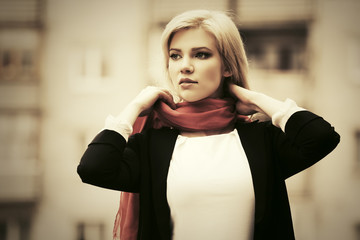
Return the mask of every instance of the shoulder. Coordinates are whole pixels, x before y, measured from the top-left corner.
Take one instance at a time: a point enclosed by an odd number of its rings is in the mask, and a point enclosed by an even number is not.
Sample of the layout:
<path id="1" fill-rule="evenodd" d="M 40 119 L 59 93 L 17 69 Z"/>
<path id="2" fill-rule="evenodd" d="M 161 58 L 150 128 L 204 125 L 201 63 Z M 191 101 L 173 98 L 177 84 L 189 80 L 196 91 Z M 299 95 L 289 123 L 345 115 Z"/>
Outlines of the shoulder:
<path id="1" fill-rule="evenodd" d="M 129 142 L 135 141 L 146 142 L 154 142 L 152 141 L 161 142 L 175 140 L 176 140 L 177 137 L 179 133 L 179 131 L 175 129 L 166 127 L 165 127 L 158 129 L 150 128 L 145 130 L 140 133 L 135 134 L 133 135 L 129 138 Z"/>
<path id="2" fill-rule="evenodd" d="M 273 141 L 276 137 L 282 133 L 280 129 L 271 124 L 271 121 L 263 121 L 255 120 L 257 121 L 247 122 L 248 123 L 242 122 L 238 122 L 235 126 L 237 130 L 242 144 L 245 149 L 263 149 Z"/>
<path id="3" fill-rule="evenodd" d="M 273 125 L 272 124 L 270 120 L 267 120 L 263 121 L 258 119 L 254 120 L 250 121 L 252 122 L 241 122 L 243 121 L 238 122 L 235 124 L 235 128 L 239 131 L 243 131 L 247 132 L 247 131 L 251 132 L 264 131 L 270 131 L 275 129 L 277 128 Z"/>
<path id="4" fill-rule="evenodd" d="M 290 129 L 294 128 L 298 128 L 299 125 L 305 125 L 310 122 L 316 119 L 320 119 L 324 122 L 323 118 L 311 112 L 306 110 L 302 110 L 302 111 L 295 112 L 294 114 L 290 116 L 286 125 L 286 128 Z M 258 130 L 262 129 L 275 130 L 275 131 L 282 130 L 277 127 L 273 125 L 271 119 L 269 118 L 259 117 L 261 118 L 255 117 L 252 122 L 237 122 L 236 124 L 236 128 Z"/>
<path id="5" fill-rule="evenodd" d="M 161 138 L 170 138 L 178 135 L 179 133 L 179 131 L 177 129 L 166 127 L 159 128 L 161 129 L 150 128 L 141 132 L 141 133 L 134 135 L 141 135 L 146 138 L 160 137 Z"/>

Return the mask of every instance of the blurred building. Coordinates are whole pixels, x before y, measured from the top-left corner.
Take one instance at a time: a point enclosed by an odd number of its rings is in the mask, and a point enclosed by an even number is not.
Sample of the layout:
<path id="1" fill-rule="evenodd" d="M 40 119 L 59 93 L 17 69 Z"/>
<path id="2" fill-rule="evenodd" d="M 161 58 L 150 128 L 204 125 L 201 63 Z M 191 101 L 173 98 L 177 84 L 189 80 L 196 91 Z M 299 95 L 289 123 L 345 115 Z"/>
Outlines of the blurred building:
<path id="1" fill-rule="evenodd" d="M 100 1 L 40 0 L 0 0 L 0 240 L 42 240 L 49 239 L 100 240 L 111 239 L 113 221 L 118 207 L 119 193 L 83 184 L 76 173 L 76 166 L 88 143 L 103 126 L 104 120 L 108 114 L 116 114 L 147 84 L 162 84 L 163 73 L 161 69 L 160 36 L 163 28 L 172 16 L 189 9 L 205 9 L 230 10 L 238 16 L 238 25 L 245 44 L 250 62 L 250 87 L 282 100 L 288 97 L 294 99 L 298 104 L 323 116 L 335 126 L 342 138 L 338 148 L 315 166 L 287 180 L 296 236 L 301 240 L 360 239 L 360 187 L 360 129 L 358 104 L 360 99 L 360 30 L 356 25 L 359 20 L 360 1 L 354 0 L 225 0 L 137 0 L 133 1 L 117 0 Z"/>
<path id="2" fill-rule="evenodd" d="M 29 239 L 32 226 L 35 220 L 36 209 L 40 206 L 42 185 L 41 178 L 42 163 L 40 159 L 40 150 L 41 119 L 42 115 L 40 91 L 41 86 L 40 75 L 40 61 L 43 39 L 43 1 L 39 0 L 29 1 L 0 1 L 0 239 Z"/>

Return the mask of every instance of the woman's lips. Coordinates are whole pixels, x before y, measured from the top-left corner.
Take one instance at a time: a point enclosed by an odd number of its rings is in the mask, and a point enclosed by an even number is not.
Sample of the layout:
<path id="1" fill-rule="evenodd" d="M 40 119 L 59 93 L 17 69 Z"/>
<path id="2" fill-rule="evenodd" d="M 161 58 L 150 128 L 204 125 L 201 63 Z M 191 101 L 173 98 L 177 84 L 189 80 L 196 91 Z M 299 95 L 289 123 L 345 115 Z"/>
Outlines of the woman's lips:
<path id="1" fill-rule="evenodd" d="M 188 89 L 192 87 L 198 83 L 198 82 L 191 79 L 185 78 L 184 78 L 180 80 L 179 85 L 180 85 L 182 89 Z"/>
<path id="2" fill-rule="evenodd" d="M 185 86 L 188 85 L 197 84 L 198 82 L 188 78 L 182 78 L 181 80 L 180 78 L 179 85 Z"/>

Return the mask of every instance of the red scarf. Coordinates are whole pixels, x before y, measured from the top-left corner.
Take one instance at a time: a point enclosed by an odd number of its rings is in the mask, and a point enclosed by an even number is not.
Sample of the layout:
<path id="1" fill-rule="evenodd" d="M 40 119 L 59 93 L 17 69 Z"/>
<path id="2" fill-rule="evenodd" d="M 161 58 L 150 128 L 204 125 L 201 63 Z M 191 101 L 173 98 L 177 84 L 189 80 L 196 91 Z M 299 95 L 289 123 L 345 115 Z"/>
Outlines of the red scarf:
<path id="1" fill-rule="evenodd" d="M 215 99 L 209 98 L 194 102 L 186 102 L 178 103 L 175 110 L 171 109 L 168 105 L 160 101 L 154 105 L 154 109 L 151 115 L 147 117 L 138 118 L 133 126 L 134 130 L 133 134 L 140 132 L 146 128 L 152 127 L 158 129 L 162 127 L 173 127 L 182 131 L 187 131 L 192 132 L 208 130 L 220 130 L 225 128 L 239 120 L 245 121 L 249 120 L 247 116 L 239 115 L 236 112 L 235 102 L 231 99 Z M 113 233 L 113 239 L 130 240 L 136 240 L 138 228 L 139 204 L 139 195 L 136 193 L 121 192 L 120 205 L 116 218 Z"/>

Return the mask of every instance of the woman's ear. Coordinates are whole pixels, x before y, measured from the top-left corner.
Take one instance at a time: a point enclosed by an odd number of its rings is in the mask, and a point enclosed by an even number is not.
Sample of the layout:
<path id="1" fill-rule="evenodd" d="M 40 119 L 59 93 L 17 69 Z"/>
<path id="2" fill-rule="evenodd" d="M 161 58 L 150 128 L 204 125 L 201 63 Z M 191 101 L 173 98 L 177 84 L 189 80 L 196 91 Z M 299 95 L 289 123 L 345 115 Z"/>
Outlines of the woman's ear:
<path id="1" fill-rule="evenodd" d="M 223 77 L 231 77 L 232 75 L 233 74 L 229 71 L 225 70 L 223 74 Z"/>

